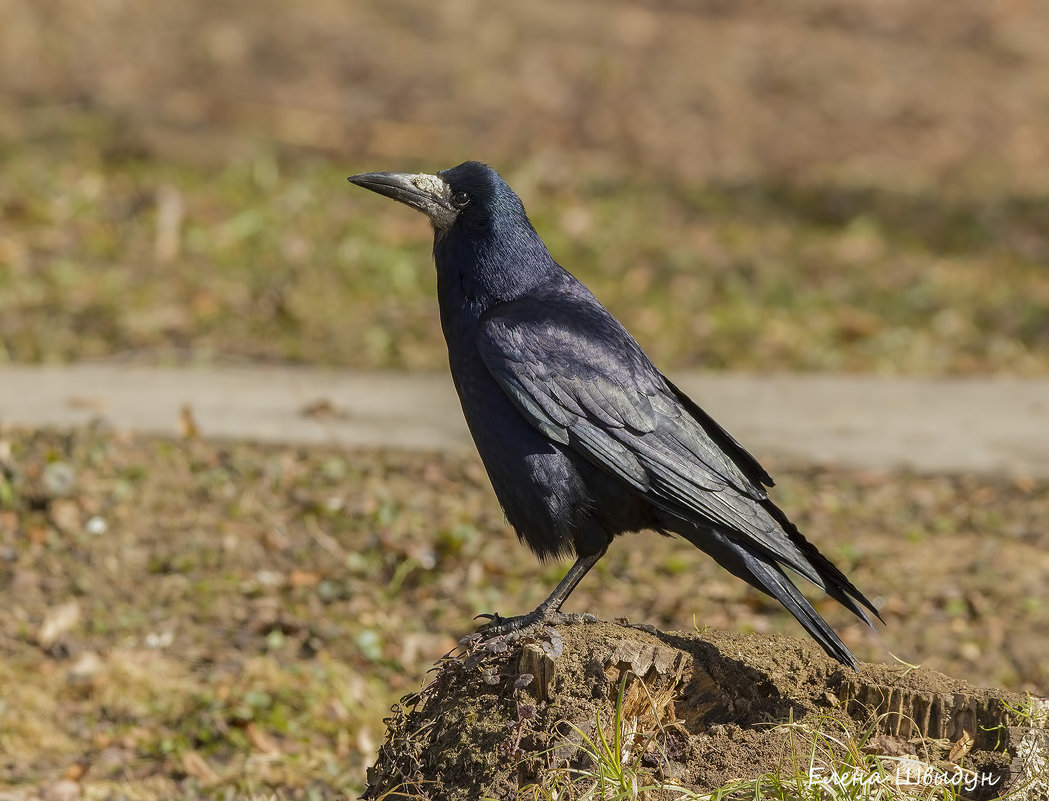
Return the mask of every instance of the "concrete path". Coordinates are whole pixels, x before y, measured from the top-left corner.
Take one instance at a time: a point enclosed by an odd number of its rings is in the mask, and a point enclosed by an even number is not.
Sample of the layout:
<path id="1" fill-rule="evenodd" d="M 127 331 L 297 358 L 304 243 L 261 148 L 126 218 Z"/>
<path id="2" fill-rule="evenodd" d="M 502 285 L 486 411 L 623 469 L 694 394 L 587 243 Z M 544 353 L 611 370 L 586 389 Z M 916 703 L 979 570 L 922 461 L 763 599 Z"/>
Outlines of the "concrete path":
<path id="1" fill-rule="evenodd" d="M 187 413 L 202 436 L 285 443 L 322 443 L 431 449 L 456 449 L 472 447 L 448 375 L 338 371 L 282 367 L 164 368 L 85 363 L 66 367 L 0 367 L 0 425 L 75 427 L 99 418 L 118 429 L 174 435 L 183 432 Z M 1016 476 L 1049 477 L 1049 379 L 956 379 L 930 380 L 844 376 L 675 373 L 674 380 L 760 458 L 777 457 L 801 463 L 879 468 L 909 468 L 920 472 L 999 473 Z"/>

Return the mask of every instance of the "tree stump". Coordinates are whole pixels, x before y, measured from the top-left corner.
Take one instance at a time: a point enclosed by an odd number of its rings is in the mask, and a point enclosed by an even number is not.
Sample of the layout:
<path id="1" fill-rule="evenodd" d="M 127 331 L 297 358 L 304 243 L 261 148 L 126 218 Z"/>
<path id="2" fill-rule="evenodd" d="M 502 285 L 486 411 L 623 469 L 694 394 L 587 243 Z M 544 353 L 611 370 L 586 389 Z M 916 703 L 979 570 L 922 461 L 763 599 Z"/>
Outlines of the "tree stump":
<path id="1" fill-rule="evenodd" d="M 867 664 L 855 673 L 830 659 L 813 643 L 786 637 L 718 632 L 666 633 L 646 628 L 597 622 L 566 625 L 518 638 L 472 636 L 438 664 L 433 680 L 395 707 L 364 798 L 378 798 L 391 790 L 427 799 L 517 798 L 521 787 L 586 780 L 598 760 L 590 744 L 611 741 L 618 713 L 620 735 L 617 758 L 639 774 L 654 798 L 675 798 L 673 787 L 705 793 L 726 785 L 797 773 L 793 765 L 804 765 L 808 783 L 897 782 L 915 791 L 934 784 L 951 784 L 964 798 L 982 801 L 1011 792 L 1021 801 L 1049 799 L 1049 706 L 1044 700 L 993 689 L 979 689 L 926 668 Z"/>

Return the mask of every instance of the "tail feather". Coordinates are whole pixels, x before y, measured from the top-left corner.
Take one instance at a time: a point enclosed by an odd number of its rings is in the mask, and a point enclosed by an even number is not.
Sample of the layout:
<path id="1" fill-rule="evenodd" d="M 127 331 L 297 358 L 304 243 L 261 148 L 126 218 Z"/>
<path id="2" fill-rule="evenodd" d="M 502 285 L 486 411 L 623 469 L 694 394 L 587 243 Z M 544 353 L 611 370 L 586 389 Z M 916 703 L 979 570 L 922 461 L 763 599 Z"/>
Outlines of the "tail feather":
<path id="1" fill-rule="evenodd" d="M 786 575 L 778 563 L 762 551 L 754 549 L 715 530 L 679 524 L 672 529 L 713 558 L 723 567 L 752 586 L 776 599 L 789 611 L 830 656 L 846 666 L 857 670 L 859 664 L 854 655 Z M 877 611 L 826 558 L 819 555 L 815 547 L 805 543 L 843 578 L 845 586 L 829 580 L 825 589 L 829 595 L 869 624 L 870 620 L 853 597 L 877 615 Z M 833 575 L 821 569 L 820 574 L 830 579 Z"/>
<path id="2" fill-rule="evenodd" d="M 761 503 L 764 508 L 781 527 L 788 537 L 801 551 L 824 582 L 821 586 L 829 595 L 851 611 L 873 628 L 873 622 L 864 611 L 857 606 L 857 602 L 871 612 L 879 621 L 884 622 L 875 606 L 840 570 L 811 543 L 807 540 L 779 507 L 767 499 Z"/>

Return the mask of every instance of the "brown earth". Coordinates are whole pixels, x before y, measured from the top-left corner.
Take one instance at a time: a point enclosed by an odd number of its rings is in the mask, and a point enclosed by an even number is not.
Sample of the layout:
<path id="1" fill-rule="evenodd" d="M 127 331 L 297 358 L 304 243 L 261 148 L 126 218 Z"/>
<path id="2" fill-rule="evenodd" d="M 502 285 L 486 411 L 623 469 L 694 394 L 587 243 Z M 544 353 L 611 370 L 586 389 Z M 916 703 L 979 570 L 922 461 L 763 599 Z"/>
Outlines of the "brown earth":
<path id="1" fill-rule="evenodd" d="M 647 768 L 656 789 L 643 797 L 674 798 L 669 787 L 704 793 L 802 766 L 801 781 L 831 780 L 851 773 L 878 778 L 878 756 L 889 776 L 906 777 L 958 776 L 962 798 L 987 799 L 1021 788 L 1032 798 L 1049 788 L 1040 772 L 1049 746 L 1043 719 L 1032 726 L 1029 697 L 996 690 L 980 690 L 929 669 L 902 665 L 865 665 L 857 672 L 842 667 L 809 642 L 790 638 L 709 631 L 677 633 L 595 622 L 558 626 L 521 637 L 467 638 L 461 651 L 444 659 L 434 679 L 396 707 L 365 797 L 374 799 L 394 790 L 440 799 L 517 798 L 529 784 L 550 788 L 567 769 L 585 770 L 598 761 L 592 744 L 623 738 L 613 749 L 616 761 Z"/>
<path id="2" fill-rule="evenodd" d="M 131 788 L 142 799 L 275 792 L 282 798 L 338 798 L 361 789 L 392 702 L 417 688 L 430 665 L 475 627 L 473 615 L 490 610 L 513 614 L 533 608 L 560 576 L 563 565 L 538 566 L 507 528 L 476 456 L 211 442 L 194 431 L 189 413 L 184 439 L 133 436 L 97 427 L 60 432 L 5 429 L 0 438 L 0 786 L 23 788 L 31 799 L 41 787 L 74 774 L 85 791 L 104 796 Z M 793 514 L 804 532 L 875 601 L 887 622 L 875 635 L 830 601 L 813 596 L 814 603 L 861 660 L 921 664 L 979 685 L 1046 696 L 1049 613 L 1043 584 L 1049 571 L 1049 482 L 815 469 L 770 465 L 778 483 L 773 497 Z M 670 629 L 696 627 L 791 636 L 784 653 L 806 653 L 795 621 L 776 604 L 742 585 L 686 543 L 647 534 L 620 539 L 573 595 L 567 607 Z"/>

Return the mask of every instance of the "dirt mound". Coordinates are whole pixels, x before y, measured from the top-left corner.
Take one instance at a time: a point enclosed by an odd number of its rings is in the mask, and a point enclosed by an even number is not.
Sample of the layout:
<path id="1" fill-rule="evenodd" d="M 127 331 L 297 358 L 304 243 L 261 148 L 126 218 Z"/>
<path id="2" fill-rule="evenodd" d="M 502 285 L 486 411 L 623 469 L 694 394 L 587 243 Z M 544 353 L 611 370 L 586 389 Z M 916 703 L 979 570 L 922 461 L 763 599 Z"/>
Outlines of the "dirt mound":
<path id="1" fill-rule="evenodd" d="M 651 798 L 672 797 L 671 787 L 706 792 L 733 783 L 783 775 L 796 754 L 809 782 L 901 780 L 911 784 L 953 783 L 965 798 L 988 799 L 1033 780 L 1042 782 L 1047 746 L 1041 702 L 1005 691 L 978 689 L 923 667 L 864 665 L 858 673 L 841 667 L 808 642 L 784 637 L 717 632 L 673 633 L 601 622 L 564 625 L 521 638 L 471 636 L 437 665 L 433 680 L 395 707 L 364 798 L 377 798 L 391 790 L 437 799 L 515 798 L 528 784 L 550 785 L 571 776 L 595 775 L 603 750 L 655 789 Z"/>

